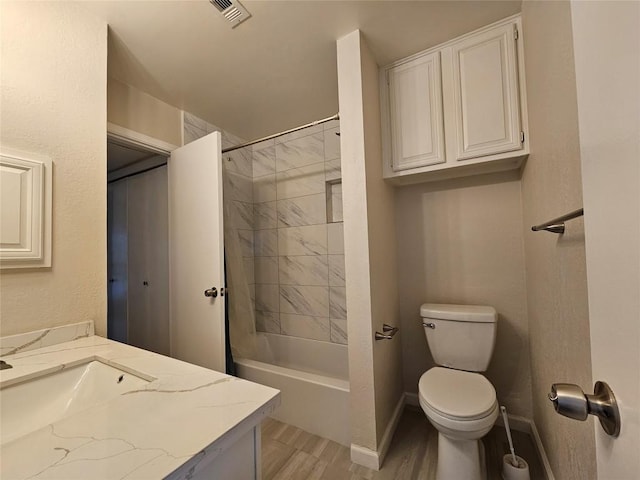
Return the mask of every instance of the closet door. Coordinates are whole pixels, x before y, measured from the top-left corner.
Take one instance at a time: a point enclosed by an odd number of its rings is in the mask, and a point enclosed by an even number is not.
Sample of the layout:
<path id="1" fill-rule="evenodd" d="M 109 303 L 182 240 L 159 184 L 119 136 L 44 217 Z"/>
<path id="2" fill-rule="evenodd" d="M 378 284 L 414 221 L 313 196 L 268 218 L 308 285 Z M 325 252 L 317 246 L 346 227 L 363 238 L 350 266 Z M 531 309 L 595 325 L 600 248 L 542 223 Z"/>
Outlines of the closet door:
<path id="1" fill-rule="evenodd" d="M 514 23 L 500 26 L 466 38 L 452 46 L 456 128 L 456 160 L 462 160 L 522 149 L 518 83 L 518 68 L 516 50 L 517 29 Z"/>
<path id="2" fill-rule="evenodd" d="M 128 332 L 128 343 L 132 345 L 166 355 L 170 354 L 169 327 L 168 214 L 167 167 L 164 166 L 127 178 L 128 208 L 129 259 Z"/>
<path id="3" fill-rule="evenodd" d="M 107 241 L 108 255 L 107 273 L 108 279 L 108 338 L 123 343 L 127 343 L 127 326 L 128 262 L 127 203 L 127 179 L 108 184 L 107 195 L 107 226 L 108 237 Z"/>

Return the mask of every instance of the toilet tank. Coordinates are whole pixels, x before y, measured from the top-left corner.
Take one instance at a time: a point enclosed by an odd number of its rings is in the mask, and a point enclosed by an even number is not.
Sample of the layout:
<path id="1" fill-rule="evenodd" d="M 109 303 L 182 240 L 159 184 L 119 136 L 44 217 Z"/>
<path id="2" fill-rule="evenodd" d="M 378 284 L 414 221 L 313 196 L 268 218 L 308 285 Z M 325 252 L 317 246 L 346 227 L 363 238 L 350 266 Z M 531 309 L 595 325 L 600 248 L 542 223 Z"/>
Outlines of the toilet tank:
<path id="1" fill-rule="evenodd" d="M 491 359 L 495 343 L 497 320 L 497 312 L 493 307 L 487 306 L 436 304 L 423 304 L 420 310 L 423 326 L 429 347 L 434 360 L 438 365 L 466 371 L 481 372 L 486 370 Z"/>

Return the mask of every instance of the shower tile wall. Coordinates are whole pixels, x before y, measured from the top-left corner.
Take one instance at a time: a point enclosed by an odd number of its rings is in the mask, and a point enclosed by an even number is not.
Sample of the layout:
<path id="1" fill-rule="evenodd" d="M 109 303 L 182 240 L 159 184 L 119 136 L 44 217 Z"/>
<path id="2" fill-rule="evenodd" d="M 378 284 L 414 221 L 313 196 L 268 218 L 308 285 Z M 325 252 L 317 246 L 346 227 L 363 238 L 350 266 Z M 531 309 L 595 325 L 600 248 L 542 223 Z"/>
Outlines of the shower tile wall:
<path id="1" fill-rule="evenodd" d="M 223 174 L 224 202 L 228 210 L 225 216 L 225 221 L 229 220 L 233 229 L 238 236 L 244 265 L 244 270 L 252 299 L 255 298 L 254 283 L 254 230 L 253 185 L 253 164 L 251 147 L 231 152 L 223 155 Z M 222 138 L 222 149 L 245 142 L 244 140 L 229 133 L 187 112 L 184 112 L 184 121 L 183 144 L 189 143 L 214 131 L 220 131 Z"/>
<path id="2" fill-rule="evenodd" d="M 339 123 L 335 121 L 313 127 L 253 146 L 253 211 L 256 329 L 262 331 L 346 344 L 347 338 L 342 210 L 339 135 Z"/>

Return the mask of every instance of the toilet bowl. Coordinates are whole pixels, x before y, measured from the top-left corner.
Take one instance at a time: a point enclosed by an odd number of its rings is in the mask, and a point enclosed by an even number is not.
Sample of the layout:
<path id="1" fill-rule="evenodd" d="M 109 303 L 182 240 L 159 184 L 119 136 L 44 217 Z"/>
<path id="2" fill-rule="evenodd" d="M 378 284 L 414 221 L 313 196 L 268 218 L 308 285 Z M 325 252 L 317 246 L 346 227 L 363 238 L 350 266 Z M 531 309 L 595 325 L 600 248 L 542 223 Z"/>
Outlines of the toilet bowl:
<path id="1" fill-rule="evenodd" d="M 433 356 L 439 366 L 431 368 L 422 375 L 418 383 L 419 402 L 429 421 L 438 431 L 438 456 L 436 480 L 486 480 L 486 471 L 483 446 L 480 439 L 490 431 L 498 416 L 499 408 L 494 387 L 480 372 L 486 370 L 493 351 L 497 314 L 492 307 L 480 307 L 426 304 L 420 308 L 425 332 Z"/>
<path id="2" fill-rule="evenodd" d="M 498 405 L 494 389 L 490 382 L 480 374 L 439 367 L 434 367 L 423 374 L 419 382 L 419 402 L 429 421 L 438 431 L 438 459 L 436 480 L 478 480 L 486 478 L 482 447 L 479 440 L 491 430 L 498 416 Z"/>

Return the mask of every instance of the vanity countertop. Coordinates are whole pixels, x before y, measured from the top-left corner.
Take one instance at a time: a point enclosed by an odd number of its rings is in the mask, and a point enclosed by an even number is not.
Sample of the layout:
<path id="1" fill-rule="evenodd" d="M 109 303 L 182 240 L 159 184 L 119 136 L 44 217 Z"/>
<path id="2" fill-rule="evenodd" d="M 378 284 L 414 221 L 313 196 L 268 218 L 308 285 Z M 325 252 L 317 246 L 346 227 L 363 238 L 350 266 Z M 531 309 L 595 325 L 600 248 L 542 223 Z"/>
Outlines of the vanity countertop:
<path id="1" fill-rule="evenodd" d="M 217 456 L 259 423 L 279 405 L 280 398 L 277 390 L 97 336 L 89 336 L 3 357 L 14 368 L 0 372 L 0 383 L 2 387 L 93 360 L 133 373 L 139 372 L 152 381 L 142 387 L 55 422 L 1 446 L 0 478 L 10 480 L 33 478 L 42 479 L 131 479 L 190 478 L 190 471 L 200 462 Z"/>

